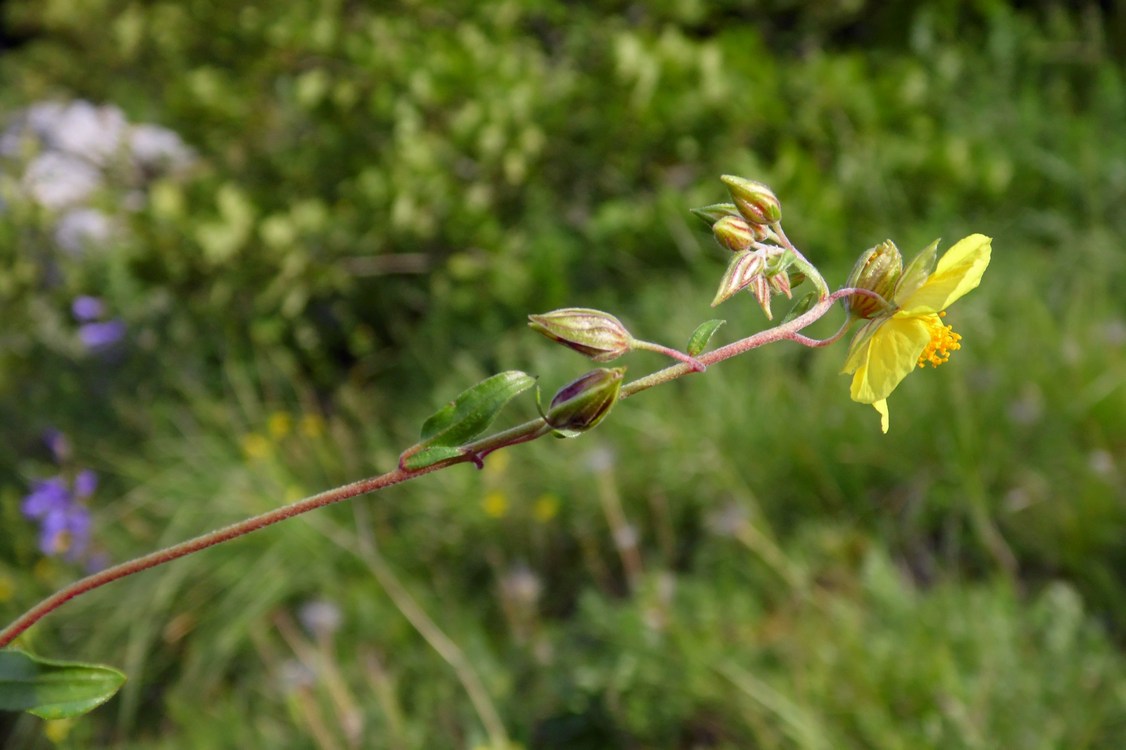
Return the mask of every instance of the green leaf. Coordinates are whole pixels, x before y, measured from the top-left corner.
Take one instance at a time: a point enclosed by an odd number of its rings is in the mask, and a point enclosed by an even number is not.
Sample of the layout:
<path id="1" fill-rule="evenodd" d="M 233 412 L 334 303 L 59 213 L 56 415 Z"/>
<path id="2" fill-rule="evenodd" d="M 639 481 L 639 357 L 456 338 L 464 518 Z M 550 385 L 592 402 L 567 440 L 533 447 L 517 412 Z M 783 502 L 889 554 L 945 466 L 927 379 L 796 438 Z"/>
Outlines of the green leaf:
<path id="1" fill-rule="evenodd" d="M 515 396 L 531 387 L 536 382 L 533 377 L 521 371 L 506 371 L 490 377 L 466 390 L 453 401 L 426 420 L 421 431 L 422 443 L 431 446 L 456 446 L 472 440 L 488 428 L 502 408 Z"/>
<path id="2" fill-rule="evenodd" d="M 818 299 L 818 294 L 814 290 L 805 295 L 796 303 L 791 308 L 783 320 L 782 324 L 786 323 L 798 317 L 808 311 Z"/>
<path id="3" fill-rule="evenodd" d="M 448 459 L 457 457 L 463 454 L 462 450 L 456 447 L 444 446 L 426 447 L 402 460 L 402 467 L 409 470 L 419 470 Z"/>
<path id="4" fill-rule="evenodd" d="M 45 719 L 60 719 L 80 716 L 102 704 L 114 695 L 126 680 L 124 673 L 106 666 L 44 659 L 16 649 L 0 649 L 0 711 L 26 711 Z"/>
<path id="5" fill-rule="evenodd" d="M 701 324 L 693 333 L 690 338 L 687 348 L 687 353 L 694 357 L 701 353 L 707 346 L 714 333 L 727 321 L 723 320 L 713 319 Z"/>

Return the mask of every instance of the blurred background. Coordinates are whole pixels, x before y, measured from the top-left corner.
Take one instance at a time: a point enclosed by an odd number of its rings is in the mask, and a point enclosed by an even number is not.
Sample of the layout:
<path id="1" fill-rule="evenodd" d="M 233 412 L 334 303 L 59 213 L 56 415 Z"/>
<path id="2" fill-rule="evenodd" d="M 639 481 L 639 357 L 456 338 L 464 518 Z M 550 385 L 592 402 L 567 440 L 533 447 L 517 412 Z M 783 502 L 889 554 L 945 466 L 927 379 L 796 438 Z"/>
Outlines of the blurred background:
<path id="1" fill-rule="evenodd" d="M 750 295 L 708 308 L 726 258 L 688 208 L 726 200 L 720 173 L 767 181 L 783 201 L 786 232 L 838 287 L 860 252 L 890 236 L 908 256 L 941 235 L 944 248 L 971 231 L 994 236 L 994 259 L 981 287 L 950 312 L 964 346 L 942 370 L 919 372 L 894 393 L 889 436 L 870 408 L 849 402 L 843 344 L 817 351 L 780 343 L 628 401 L 594 432 L 572 441 L 544 440 L 493 455 L 482 472 L 463 466 L 284 524 L 104 588 L 58 610 L 21 641 L 38 654 L 118 665 L 130 680 L 115 700 L 75 723 L 0 716 L 4 747 L 241 748 L 1126 748 L 1126 52 L 1126 5 L 1116 2 L 602 1 L 6 0 L 0 6 L 0 620 L 7 621 L 76 576 L 315 492 L 390 469 L 425 417 L 472 383 L 499 370 L 526 369 L 551 393 L 590 364 L 526 329 L 526 314 L 577 305 L 614 311 L 639 337 L 681 347 L 700 321 L 723 317 L 722 344 L 767 326 Z M 644 352 L 626 360 L 635 377 L 665 364 Z M 524 398 L 502 416 L 505 425 L 536 413 Z"/>

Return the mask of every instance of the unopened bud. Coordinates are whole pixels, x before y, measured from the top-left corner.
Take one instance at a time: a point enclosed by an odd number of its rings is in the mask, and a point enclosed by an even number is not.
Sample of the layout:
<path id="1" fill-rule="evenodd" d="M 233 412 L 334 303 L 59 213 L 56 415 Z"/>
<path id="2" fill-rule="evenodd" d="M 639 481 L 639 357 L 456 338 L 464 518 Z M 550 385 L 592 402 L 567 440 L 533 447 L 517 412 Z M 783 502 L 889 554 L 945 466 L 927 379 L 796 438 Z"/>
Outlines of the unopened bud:
<path id="1" fill-rule="evenodd" d="M 621 322 L 614 316 L 598 310 L 583 308 L 565 308 L 543 314 L 529 315 L 530 327 L 549 338 L 565 345 L 597 362 L 608 362 L 630 351 L 633 338 Z"/>
<path id="2" fill-rule="evenodd" d="M 787 298 L 792 298 L 792 290 L 791 281 L 786 271 L 784 270 L 768 277 L 771 286 L 776 293 L 785 294 Z"/>
<path id="3" fill-rule="evenodd" d="M 864 252 L 857 261 L 845 286 L 870 290 L 889 301 L 902 272 L 902 256 L 891 239 L 886 241 Z M 858 318 L 867 319 L 872 318 L 885 308 L 879 301 L 869 296 L 858 294 L 847 297 L 846 306 L 850 313 Z"/>
<path id="4" fill-rule="evenodd" d="M 713 234 L 718 243 L 727 249 L 737 253 L 749 250 L 756 240 L 756 234 L 753 226 L 740 216 L 726 216 L 717 221 L 712 227 Z"/>
<path id="5" fill-rule="evenodd" d="M 547 424 L 567 437 L 573 437 L 594 427 L 603 420 L 618 399 L 626 367 L 618 368 L 600 368 L 589 372 L 561 388 L 554 396 L 544 417 Z"/>
<path id="6" fill-rule="evenodd" d="M 764 258 L 762 252 L 746 251 L 732 256 L 715 296 L 711 304 L 714 307 L 726 300 L 751 284 L 755 278 L 761 277 L 764 264 Z"/>
<path id="7" fill-rule="evenodd" d="M 748 289 L 758 302 L 768 320 L 772 320 L 771 300 L 772 294 L 769 282 L 764 275 L 760 274 L 751 280 Z"/>
<path id="8" fill-rule="evenodd" d="M 749 222 L 753 224 L 773 224 L 781 220 L 782 215 L 780 202 L 771 189 L 762 183 L 730 175 L 725 175 L 720 178 L 727 187 L 740 214 Z"/>

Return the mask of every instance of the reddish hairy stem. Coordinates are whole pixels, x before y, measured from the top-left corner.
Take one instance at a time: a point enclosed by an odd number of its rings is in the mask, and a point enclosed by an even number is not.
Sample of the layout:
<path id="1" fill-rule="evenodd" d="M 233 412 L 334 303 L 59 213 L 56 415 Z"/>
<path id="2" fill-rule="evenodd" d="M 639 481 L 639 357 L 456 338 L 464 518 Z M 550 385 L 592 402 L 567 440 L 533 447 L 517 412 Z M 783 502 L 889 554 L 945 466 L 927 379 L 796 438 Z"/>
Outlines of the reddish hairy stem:
<path id="1" fill-rule="evenodd" d="M 468 460 L 463 457 L 414 471 L 397 469 L 382 475 L 361 480 L 336 488 L 210 532 L 172 546 L 103 570 L 76 581 L 48 597 L 22 615 L 0 632 L 0 647 L 6 646 L 40 619 L 71 599 L 116 580 L 160 565 L 315 509 L 394 485 L 450 465 Z"/>
<path id="2" fill-rule="evenodd" d="M 660 344 L 634 339 L 632 342 L 632 348 L 636 350 L 641 350 L 655 352 L 672 358 L 689 365 L 694 372 L 704 372 L 706 369 L 706 365 L 690 355 Z"/>
<path id="3" fill-rule="evenodd" d="M 844 288 L 822 298 L 810 310 L 788 322 L 766 330 L 698 356 L 699 361 L 709 366 L 759 347 L 782 340 L 795 340 L 806 345 L 815 345 L 817 340 L 802 336 L 798 332 L 824 316 L 838 300 L 857 294 L 879 297 L 869 290 L 856 288 Z M 694 370 L 688 364 L 677 364 L 624 385 L 619 398 L 624 399 L 644 390 L 680 377 Z M 841 330 L 833 338 L 844 334 Z"/>
<path id="4" fill-rule="evenodd" d="M 399 467 L 392 471 L 332 489 L 103 570 L 74 582 L 48 597 L 0 631 L 0 648 L 4 647 L 41 619 L 71 599 L 119 579 L 169 562 L 313 510 L 351 498 L 386 488 L 456 464 L 471 462 L 480 466 L 485 456 L 498 449 L 535 439 L 552 431 L 541 417 L 464 446 L 464 454 L 417 470 L 409 470 Z M 845 288 L 822 298 L 808 311 L 789 322 L 740 340 L 692 359 L 693 364 L 678 364 L 626 384 L 618 400 L 697 370 L 695 364 L 711 365 L 758 347 L 781 340 L 793 340 L 808 346 L 822 346 L 841 338 L 848 326 L 847 322 L 832 338 L 821 341 L 800 335 L 799 331 L 824 316 L 837 300 L 856 294 L 881 298 L 869 289 Z"/>

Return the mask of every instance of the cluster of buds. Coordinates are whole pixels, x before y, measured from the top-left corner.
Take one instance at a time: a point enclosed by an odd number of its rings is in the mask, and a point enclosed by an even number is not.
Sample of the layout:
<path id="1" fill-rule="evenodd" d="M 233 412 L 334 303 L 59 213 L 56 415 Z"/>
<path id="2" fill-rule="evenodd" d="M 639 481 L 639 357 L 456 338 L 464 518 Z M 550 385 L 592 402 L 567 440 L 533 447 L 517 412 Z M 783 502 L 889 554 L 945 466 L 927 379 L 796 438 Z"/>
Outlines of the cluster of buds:
<path id="1" fill-rule="evenodd" d="M 773 294 L 783 294 L 791 298 L 791 280 L 787 271 L 794 256 L 787 250 L 780 228 L 781 204 L 770 188 L 761 183 L 725 174 L 722 179 L 731 194 L 732 202 L 715 204 L 692 211 L 708 223 L 717 242 L 733 254 L 712 304 L 716 306 L 746 288 L 757 300 L 768 319 L 772 319 L 771 298 Z"/>
<path id="2" fill-rule="evenodd" d="M 540 334 L 577 352 L 596 362 L 609 362 L 633 350 L 653 351 L 677 359 L 696 372 L 703 372 L 707 366 L 689 354 L 633 337 L 619 319 L 609 313 L 589 308 L 563 308 L 546 313 L 529 315 L 529 326 Z M 542 418 L 560 436 L 573 437 L 594 427 L 604 419 L 620 395 L 625 367 L 594 369 L 559 390 Z"/>

